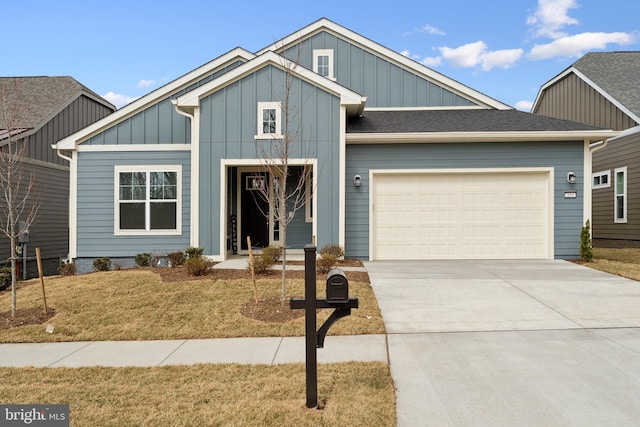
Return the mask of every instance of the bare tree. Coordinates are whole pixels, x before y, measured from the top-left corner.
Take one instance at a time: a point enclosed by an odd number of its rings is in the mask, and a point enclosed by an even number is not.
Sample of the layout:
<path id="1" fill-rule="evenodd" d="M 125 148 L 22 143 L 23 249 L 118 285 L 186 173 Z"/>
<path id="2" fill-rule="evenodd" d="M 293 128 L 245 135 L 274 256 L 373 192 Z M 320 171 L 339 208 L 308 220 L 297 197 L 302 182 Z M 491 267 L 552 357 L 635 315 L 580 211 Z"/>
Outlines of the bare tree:
<path id="1" fill-rule="evenodd" d="M 268 202 L 271 215 L 275 224 L 279 226 L 279 240 L 282 250 L 281 301 L 284 306 L 286 298 L 287 228 L 294 219 L 296 212 L 305 207 L 307 201 L 307 182 L 313 172 L 311 165 L 307 164 L 291 164 L 291 157 L 297 143 L 302 147 L 300 123 L 298 119 L 301 114 L 304 101 L 302 93 L 296 93 L 293 86 L 297 80 L 297 69 L 302 49 L 298 48 L 296 61 L 290 61 L 283 57 L 281 63 L 284 70 L 284 81 L 272 82 L 272 95 L 274 99 L 281 99 L 281 110 L 282 130 L 281 135 L 263 140 L 258 145 L 258 154 L 266 172 L 270 178 L 270 185 L 263 186 L 257 192 L 259 197 Z M 267 120 L 264 125 L 275 126 L 273 121 Z M 272 133 L 273 129 L 263 129 L 263 133 Z M 269 212 L 263 212 L 268 218 Z"/>
<path id="2" fill-rule="evenodd" d="M 34 174 L 27 171 L 25 167 L 28 151 L 27 138 L 20 135 L 29 128 L 25 122 L 26 116 L 26 102 L 22 102 L 18 79 L 11 79 L 0 88 L 0 216 L 0 232 L 9 239 L 10 249 L 12 305 L 11 310 L 12 316 L 16 317 L 17 243 L 21 234 L 28 230 L 36 218 L 39 207 L 39 202 L 35 192 L 36 183 Z"/>

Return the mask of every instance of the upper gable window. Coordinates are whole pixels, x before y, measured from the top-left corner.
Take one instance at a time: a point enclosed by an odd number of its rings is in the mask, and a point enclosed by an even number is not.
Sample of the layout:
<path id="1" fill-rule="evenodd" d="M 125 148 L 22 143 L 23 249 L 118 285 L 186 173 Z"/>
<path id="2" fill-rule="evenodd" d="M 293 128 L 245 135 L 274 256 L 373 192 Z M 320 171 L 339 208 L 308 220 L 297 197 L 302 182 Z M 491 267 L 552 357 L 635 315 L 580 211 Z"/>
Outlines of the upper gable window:
<path id="1" fill-rule="evenodd" d="M 334 59 L 333 50 L 329 49 L 313 49 L 313 71 L 322 76 L 330 79 L 335 81 L 334 72 Z"/>
<path id="2" fill-rule="evenodd" d="M 281 138 L 281 102 L 259 102 L 258 104 L 257 131 L 256 138 Z"/>

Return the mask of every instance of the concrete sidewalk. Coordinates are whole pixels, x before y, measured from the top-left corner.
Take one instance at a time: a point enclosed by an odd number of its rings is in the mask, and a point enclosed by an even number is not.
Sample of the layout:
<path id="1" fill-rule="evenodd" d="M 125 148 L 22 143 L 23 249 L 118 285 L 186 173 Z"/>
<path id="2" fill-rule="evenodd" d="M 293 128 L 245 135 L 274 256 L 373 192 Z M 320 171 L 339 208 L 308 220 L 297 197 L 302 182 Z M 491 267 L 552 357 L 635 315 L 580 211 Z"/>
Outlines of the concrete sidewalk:
<path id="1" fill-rule="evenodd" d="M 305 363 L 305 337 L 266 337 L 264 338 L 237 338 L 153 341 L 107 341 L 21 344 L 0 344 L 0 367 L 82 367 L 99 366 L 110 367 L 184 365 L 211 363 L 268 364 Z M 326 336 L 325 347 L 317 351 L 319 363 L 333 363 L 353 361 L 380 361 L 388 363 L 386 335 L 361 335 L 359 336 Z"/>

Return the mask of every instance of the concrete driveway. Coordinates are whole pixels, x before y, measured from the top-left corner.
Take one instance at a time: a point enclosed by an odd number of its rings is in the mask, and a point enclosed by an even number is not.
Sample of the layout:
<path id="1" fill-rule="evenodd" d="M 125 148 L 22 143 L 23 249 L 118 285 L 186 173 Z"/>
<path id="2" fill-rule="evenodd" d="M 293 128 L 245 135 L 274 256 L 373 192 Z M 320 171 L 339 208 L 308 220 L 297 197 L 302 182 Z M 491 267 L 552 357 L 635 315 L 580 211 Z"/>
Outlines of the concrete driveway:
<path id="1" fill-rule="evenodd" d="M 466 261 L 372 262 L 366 264 L 387 330 L 391 372 L 397 389 L 398 426 L 565 426 L 640 425 L 640 283 L 600 272 L 564 261 L 529 260 L 525 261 Z"/>

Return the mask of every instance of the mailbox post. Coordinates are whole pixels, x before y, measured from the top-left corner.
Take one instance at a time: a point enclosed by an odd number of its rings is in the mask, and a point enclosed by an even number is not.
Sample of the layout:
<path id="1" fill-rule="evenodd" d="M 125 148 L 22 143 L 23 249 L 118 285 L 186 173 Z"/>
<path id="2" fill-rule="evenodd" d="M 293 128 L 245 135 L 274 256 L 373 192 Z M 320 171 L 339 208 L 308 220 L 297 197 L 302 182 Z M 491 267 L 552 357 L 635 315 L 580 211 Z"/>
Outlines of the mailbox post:
<path id="1" fill-rule="evenodd" d="M 316 248 L 313 244 L 304 247 L 305 255 L 305 299 L 294 298 L 290 299 L 290 309 L 305 309 L 305 337 L 306 359 L 306 394 L 307 398 L 306 407 L 311 408 L 317 407 L 317 348 L 323 348 L 324 340 L 329 329 L 337 320 L 351 314 L 351 308 L 358 308 L 358 298 L 348 298 L 348 281 L 343 271 L 335 268 L 328 273 L 326 288 L 326 299 L 316 298 Z M 317 324 L 316 313 L 317 308 L 335 308 L 333 312 L 316 333 Z"/>

